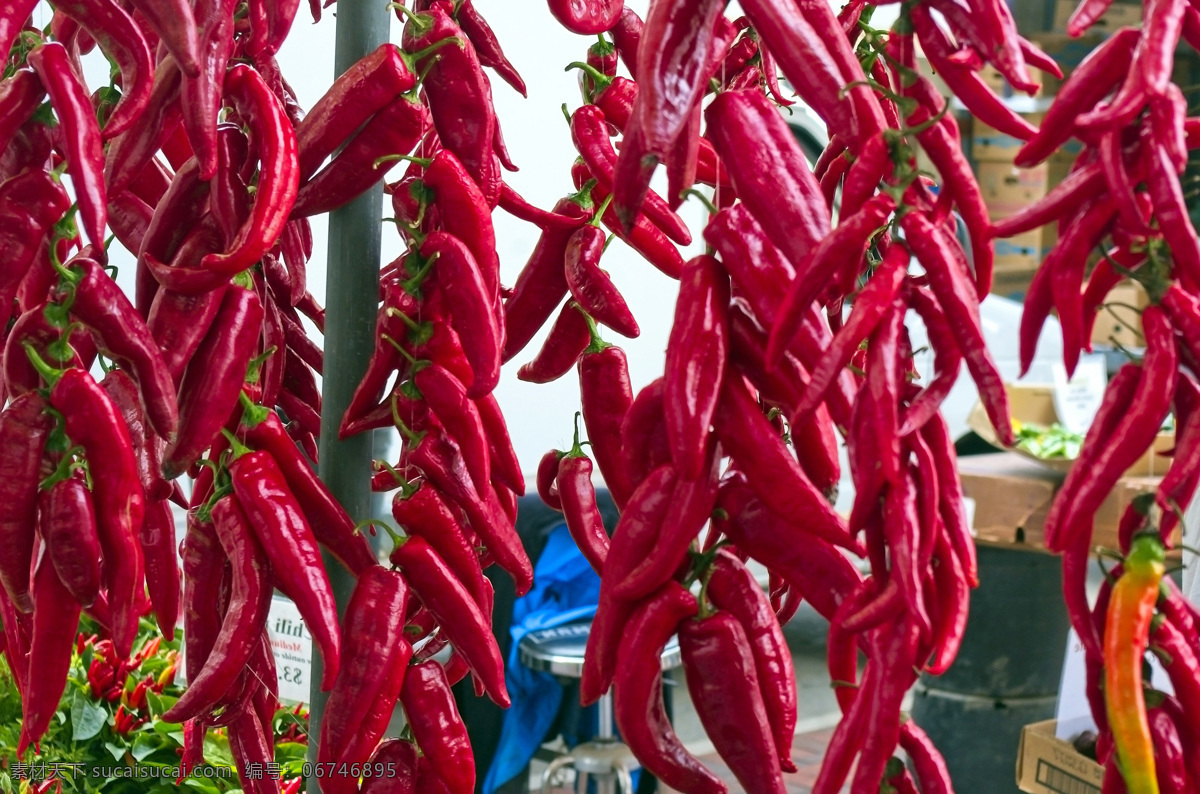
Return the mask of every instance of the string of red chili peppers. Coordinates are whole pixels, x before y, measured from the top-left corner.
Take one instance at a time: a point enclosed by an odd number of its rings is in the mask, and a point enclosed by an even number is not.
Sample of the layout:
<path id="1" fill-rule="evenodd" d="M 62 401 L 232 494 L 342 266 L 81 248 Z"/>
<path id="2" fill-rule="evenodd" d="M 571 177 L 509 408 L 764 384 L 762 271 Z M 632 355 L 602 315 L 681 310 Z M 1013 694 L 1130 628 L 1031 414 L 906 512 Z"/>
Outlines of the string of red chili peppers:
<path id="1" fill-rule="evenodd" d="M 0 512 L 0 621 L 25 710 L 21 752 L 44 732 L 61 698 L 82 608 L 104 628 L 116 659 L 127 659 L 139 618 L 152 610 L 168 638 L 182 616 L 189 688 L 163 717 L 184 723 L 184 769 L 200 763 L 205 730 L 225 729 L 247 791 L 280 791 L 279 781 L 246 778 L 248 765 L 271 762 L 276 673 L 264 626 L 271 591 L 277 587 L 296 602 L 322 655 L 332 707 L 320 738 L 327 790 L 357 789 L 349 764 L 387 756 L 424 789 L 471 790 L 474 779 L 470 748 L 448 687 L 471 671 L 497 702 L 507 704 L 500 654 L 491 633 L 491 590 L 480 570 L 497 559 L 527 588 L 531 569 L 512 528 L 521 475 L 493 391 L 499 372 L 503 325 L 491 210 L 497 203 L 532 223 L 566 226 L 573 222 L 532 207 L 499 181 L 499 159 L 507 163 L 481 62 L 524 91 L 489 27 L 468 1 L 409 14 L 404 51 L 386 44 L 349 69 L 306 115 L 274 60 L 296 13 L 296 2 L 135 3 L 132 13 L 104 0 L 56 3 L 48 37 L 26 22 L 33 4 L 17 3 L 0 13 L 0 42 L 10 58 L 0 89 L 0 209 L 9 264 L 2 279 L 6 310 L 15 303 L 17 320 L 6 329 L 3 389 L 12 400 L 0 418 L 7 500 Z M 322 330 L 325 316 L 305 287 L 305 265 L 313 250 L 307 217 L 340 206 L 369 188 L 423 139 L 420 190 L 411 257 L 382 279 L 403 313 L 383 312 L 379 341 L 394 364 L 371 363 L 384 380 L 356 402 L 408 420 L 404 488 L 394 511 L 407 535 L 385 571 L 349 518 L 313 473 L 320 422 L 321 348 L 307 337 L 301 315 Z M 97 91 L 100 115 L 79 76 L 79 57 L 97 45 L 120 66 L 122 92 Z M 103 269 L 106 225 L 138 259 L 136 295 L 129 301 Z M 318 548 L 325 547 L 361 580 L 341 628 Z M 412 739 L 375 749 L 398 700 L 409 711 Z M 380 396 L 393 369 L 403 369 L 403 395 L 424 414 Z M 169 499 L 190 510 L 180 567 Z M 99 385 L 86 373 L 99 352 L 114 365 Z M 456 650 L 447 669 L 428 658 L 450 641 Z M 189 497 L 171 481 L 185 472 L 196 478 Z M 58 180 L 63 170 L 72 177 L 77 208 Z M 59 133 L 39 109 L 48 95 Z M 89 244 L 83 248 L 72 219 L 76 211 Z M 477 116 L 455 104 L 470 96 Z"/>

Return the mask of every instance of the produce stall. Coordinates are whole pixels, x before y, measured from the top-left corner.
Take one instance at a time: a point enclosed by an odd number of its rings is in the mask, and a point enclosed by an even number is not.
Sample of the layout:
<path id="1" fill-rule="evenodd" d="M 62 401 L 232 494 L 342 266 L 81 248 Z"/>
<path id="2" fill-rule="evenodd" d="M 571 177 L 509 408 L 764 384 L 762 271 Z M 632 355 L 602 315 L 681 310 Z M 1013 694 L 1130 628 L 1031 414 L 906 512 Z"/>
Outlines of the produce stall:
<path id="1" fill-rule="evenodd" d="M 532 37 L 499 36 L 484 16 L 512 13 L 483 0 L 310 1 L 308 11 L 335 64 L 311 99 L 281 52 L 301 35 L 299 0 L 13 0 L 0 9 L 0 226 L 5 340 L 0 385 L 0 791 L 492 792 L 525 791 L 554 733 L 573 749 L 549 763 L 546 785 L 692 793 L 1037 791 L 1200 792 L 1200 610 L 1173 578 L 1200 470 L 1200 239 L 1190 215 L 1195 124 L 1187 94 L 1200 41 L 1200 12 L 1181 0 L 1009 6 L 1000 0 L 831 5 L 823 0 L 551 0 L 519 11 L 542 17 L 566 55 L 555 83 L 572 91 L 554 127 L 502 112 L 513 95 L 547 105 L 520 73 Z M 800 610 L 817 622 L 833 721 L 801 783 L 805 699 L 786 629 Z M 569 141 L 573 160 L 552 164 L 558 203 L 523 198 L 509 140 Z M 1084 759 L 1047 723 L 1075 690 L 1094 738 Z M 959 459 L 956 413 L 964 395 L 979 402 L 966 423 L 999 453 Z M 548 396 L 577 379 L 579 400 L 536 397 L 536 419 L 504 396 L 512 377 Z M 992 295 L 1021 299 L 1020 319 L 990 328 Z M 531 425 L 554 426 L 562 448 L 525 453 Z M 1028 372 L 1052 371 L 1051 387 L 1015 383 Z M 661 328 L 663 355 L 635 353 Z M 1014 341 L 1012 361 L 996 354 L 999 335 Z M 1068 624 L 1079 650 L 1063 660 Z"/>

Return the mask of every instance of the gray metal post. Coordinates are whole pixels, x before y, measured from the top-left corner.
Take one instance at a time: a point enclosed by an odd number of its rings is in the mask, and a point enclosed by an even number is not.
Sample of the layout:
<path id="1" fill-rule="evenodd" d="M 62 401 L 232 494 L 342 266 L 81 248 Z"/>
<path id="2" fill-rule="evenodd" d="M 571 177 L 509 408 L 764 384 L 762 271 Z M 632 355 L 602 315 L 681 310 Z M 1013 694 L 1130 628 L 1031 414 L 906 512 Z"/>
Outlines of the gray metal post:
<path id="1" fill-rule="evenodd" d="M 321 478 L 352 517 L 359 521 L 369 515 L 371 499 L 370 482 L 371 434 L 362 434 L 346 441 L 337 440 L 338 424 L 367 365 L 373 346 L 382 228 L 382 189 L 378 187 L 330 214 L 327 268 L 325 359 L 319 470 Z M 384 0 L 341 0 L 331 9 L 336 13 L 335 76 L 340 74 L 388 39 L 390 16 Z M 314 654 L 310 692 L 310 735 L 307 758 L 315 764 L 317 739 L 327 697 L 319 688 L 323 667 L 318 654 Z M 325 564 L 341 614 L 345 611 L 355 580 L 326 554 Z M 320 779 L 314 774 L 308 776 L 307 791 L 320 792 Z"/>

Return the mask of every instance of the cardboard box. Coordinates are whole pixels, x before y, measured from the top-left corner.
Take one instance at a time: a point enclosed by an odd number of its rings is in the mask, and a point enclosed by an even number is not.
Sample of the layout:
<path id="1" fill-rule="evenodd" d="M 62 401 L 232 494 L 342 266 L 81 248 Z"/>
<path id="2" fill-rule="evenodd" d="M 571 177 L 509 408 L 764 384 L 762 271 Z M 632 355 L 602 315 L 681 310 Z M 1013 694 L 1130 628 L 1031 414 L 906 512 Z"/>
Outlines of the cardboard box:
<path id="1" fill-rule="evenodd" d="M 1096 762 L 1078 753 L 1070 743 L 1055 737 L 1056 721 L 1052 719 L 1023 727 L 1016 767 L 1016 783 L 1020 790 L 1032 794 L 1100 794 L 1104 773 L 1103 767 Z"/>
<path id="2" fill-rule="evenodd" d="M 1065 472 L 1052 469 L 1012 452 L 993 453 L 959 458 L 958 467 L 964 495 L 975 501 L 974 529 L 978 541 L 1039 549 L 1044 548 L 1044 528 L 1047 515 L 1056 493 L 1065 478 Z M 1120 479 L 1098 511 L 1093 526 L 1092 545 L 1117 549 L 1119 519 L 1136 495 L 1155 491 L 1162 477 L 1126 477 Z"/>
<path id="3" fill-rule="evenodd" d="M 1017 138 L 1006 134 L 976 119 L 973 123 L 970 152 L 971 158 L 977 162 L 1003 162 L 1012 163 L 1024 142 Z M 1039 126 L 1045 114 L 1041 110 L 1019 114 L 1035 126 Z"/>
<path id="4" fill-rule="evenodd" d="M 1094 343 L 1113 344 L 1129 348 L 1140 348 L 1145 346 L 1140 310 L 1149 305 L 1149 297 L 1140 284 L 1130 281 L 1124 281 L 1116 286 L 1105 299 L 1105 305 L 1097 312 L 1091 338 Z"/>
<path id="5" fill-rule="evenodd" d="M 993 241 L 994 257 L 994 269 L 995 273 L 1020 272 L 1028 272 L 1032 276 L 1044 258 L 1043 235 L 1039 228 L 1013 237 L 997 239 Z"/>
<path id="6" fill-rule="evenodd" d="M 1010 162 L 985 161 L 976 163 L 975 170 L 982 197 L 992 220 L 1018 213 L 1047 194 L 1050 172 L 1049 164 L 1045 163 L 1028 169 L 1017 167 Z"/>
<path id="7" fill-rule="evenodd" d="M 1107 11 L 1088 29 L 1090 33 L 1098 33 L 1103 36 L 1109 35 L 1121 27 L 1136 26 L 1142 22 L 1143 10 L 1141 4 L 1129 4 L 1117 2 L 1110 5 Z M 1079 4 L 1074 0 L 1056 0 L 1053 27 L 1053 31 L 1059 33 L 1066 33 L 1068 20 Z"/>

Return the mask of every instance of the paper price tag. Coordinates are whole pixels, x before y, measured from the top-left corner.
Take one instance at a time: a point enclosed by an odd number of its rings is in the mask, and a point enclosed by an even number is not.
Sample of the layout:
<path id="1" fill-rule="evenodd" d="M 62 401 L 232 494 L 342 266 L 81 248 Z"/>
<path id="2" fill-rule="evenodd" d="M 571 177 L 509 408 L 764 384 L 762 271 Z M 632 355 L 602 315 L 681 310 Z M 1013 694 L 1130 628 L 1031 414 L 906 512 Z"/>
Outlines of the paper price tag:
<path id="1" fill-rule="evenodd" d="M 279 698 L 286 701 L 305 702 L 309 701 L 312 663 L 312 639 L 295 604 L 286 598 L 274 597 L 269 611 L 267 627 L 275 662 L 278 679 Z"/>
<path id="2" fill-rule="evenodd" d="M 267 629 L 275 661 L 278 683 L 279 700 L 308 703 L 310 694 L 312 655 L 312 639 L 295 604 L 284 597 L 274 596 L 272 600 L 267 621 Z M 186 688 L 186 641 L 181 646 L 174 684 Z"/>
<path id="3" fill-rule="evenodd" d="M 1062 425 L 1072 432 L 1086 434 L 1103 399 L 1107 383 L 1107 371 L 1104 357 L 1099 355 L 1082 356 L 1073 377 L 1068 381 L 1065 367 L 1060 363 L 1053 364 L 1053 396 L 1056 412 Z"/>

